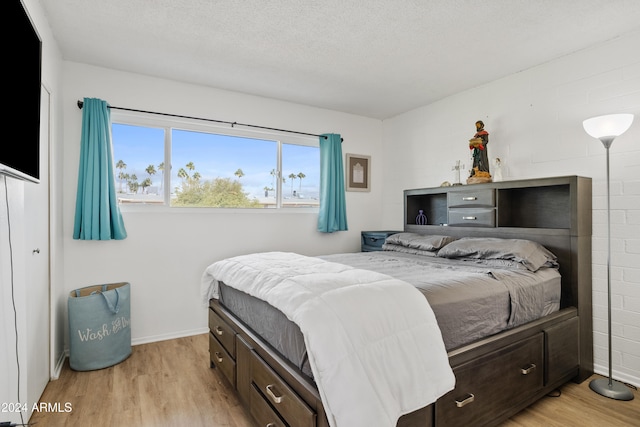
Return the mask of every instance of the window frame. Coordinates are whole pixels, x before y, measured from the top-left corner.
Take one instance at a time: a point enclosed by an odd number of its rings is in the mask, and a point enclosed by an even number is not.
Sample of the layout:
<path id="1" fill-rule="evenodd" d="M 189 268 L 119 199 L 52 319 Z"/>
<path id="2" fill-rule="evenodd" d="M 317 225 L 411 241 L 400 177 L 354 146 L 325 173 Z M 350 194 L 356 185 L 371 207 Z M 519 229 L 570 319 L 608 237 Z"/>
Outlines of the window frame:
<path id="1" fill-rule="evenodd" d="M 276 206 L 272 208 L 229 208 L 193 206 L 189 207 L 174 207 L 170 206 L 171 188 L 171 173 L 164 174 L 163 191 L 163 203 L 145 203 L 117 204 L 122 212 L 143 212 L 202 213 L 249 213 L 254 214 L 295 213 L 306 214 L 319 212 L 319 207 L 289 207 L 283 206 L 282 164 L 282 144 L 300 145 L 319 148 L 319 137 L 310 136 L 283 131 L 237 127 L 211 121 L 173 116 L 161 116 L 151 113 L 111 109 L 111 124 L 117 124 L 150 127 L 164 130 L 164 165 L 171 164 L 171 130 L 178 130 L 209 133 L 238 137 L 267 140 L 276 142 L 277 159 L 276 164 L 277 175 L 276 184 Z M 114 163 L 118 160 L 114 158 Z"/>

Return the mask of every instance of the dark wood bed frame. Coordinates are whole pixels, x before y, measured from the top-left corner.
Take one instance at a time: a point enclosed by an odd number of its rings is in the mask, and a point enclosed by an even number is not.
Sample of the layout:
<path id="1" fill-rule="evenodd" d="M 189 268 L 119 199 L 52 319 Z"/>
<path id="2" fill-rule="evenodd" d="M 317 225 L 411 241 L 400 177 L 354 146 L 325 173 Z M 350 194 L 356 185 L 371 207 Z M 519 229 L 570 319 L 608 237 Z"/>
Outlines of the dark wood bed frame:
<path id="1" fill-rule="evenodd" d="M 476 237 L 522 238 L 539 242 L 557 255 L 562 279 L 561 309 L 557 312 L 522 326 L 491 336 L 449 352 L 448 356 L 456 377 L 456 388 L 431 405 L 400 418 L 397 427 L 481 425 L 497 425 L 568 381 L 582 382 L 593 374 L 591 258 L 592 196 L 590 178 L 568 176 L 470 185 L 410 190 L 404 191 L 404 230 L 416 233 Z M 209 314 L 211 366 L 219 369 L 236 391 L 243 404 L 260 426 L 329 427 L 315 383 L 280 355 L 215 300 L 211 300 Z M 418 225 L 415 220 L 420 209 L 428 218 L 427 225 Z"/>

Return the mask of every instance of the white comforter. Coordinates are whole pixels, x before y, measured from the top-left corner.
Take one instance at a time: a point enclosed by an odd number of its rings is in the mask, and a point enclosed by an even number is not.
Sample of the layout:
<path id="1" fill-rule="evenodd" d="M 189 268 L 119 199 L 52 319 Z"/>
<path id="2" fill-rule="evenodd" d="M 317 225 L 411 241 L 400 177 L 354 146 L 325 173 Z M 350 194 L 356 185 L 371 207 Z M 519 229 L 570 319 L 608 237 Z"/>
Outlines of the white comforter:
<path id="1" fill-rule="evenodd" d="M 202 276 L 202 291 L 205 301 L 218 297 L 218 281 L 266 301 L 278 309 L 299 326 L 304 336 L 312 371 L 331 427 L 394 427 L 400 416 L 430 404 L 454 387 L 455 380 L 435 317 L 426 299 L 414 286 L 386 275 L 292 253 L 269 252 L 231 258 L 211 264 Z"/>

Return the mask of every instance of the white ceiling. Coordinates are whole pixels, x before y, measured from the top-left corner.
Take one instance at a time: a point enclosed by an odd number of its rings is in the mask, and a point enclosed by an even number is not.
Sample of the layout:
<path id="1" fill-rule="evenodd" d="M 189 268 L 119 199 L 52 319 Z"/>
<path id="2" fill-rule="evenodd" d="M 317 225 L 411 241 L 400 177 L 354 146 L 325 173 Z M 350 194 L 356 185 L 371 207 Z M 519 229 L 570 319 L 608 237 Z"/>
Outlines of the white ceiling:
<path id="1" fill-rule="evenodd" d="M 73 61 L 203 85 L 382 119 L 388 118 L 453 94 L 538 65 L 640 28 L 640 0 L 268 0 L 40 0 L 65 60 Z"/>

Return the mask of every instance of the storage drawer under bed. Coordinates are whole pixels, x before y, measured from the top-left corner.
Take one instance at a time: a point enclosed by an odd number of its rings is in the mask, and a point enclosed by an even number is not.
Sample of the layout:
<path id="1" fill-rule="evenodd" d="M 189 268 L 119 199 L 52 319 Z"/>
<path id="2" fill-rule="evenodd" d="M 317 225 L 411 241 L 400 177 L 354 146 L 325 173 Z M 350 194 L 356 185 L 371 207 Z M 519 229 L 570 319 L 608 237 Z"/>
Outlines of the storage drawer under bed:
<path id="1" fill-rule="evenodd" d="M 260 395 L 288 425 L 299 427 L 316 427 L 316 415 L 314 411 L 280 378 L 277 373 L 270 368 L 258 355 L 254 353 L 251 368 L 253 384 Z M 252 395 L 252 400 L 256 397 Z"/>
<path id="2" fill-rule="evenodd" d="M 235 341 L 235 330 L 228 324 L 213 310 L 209 308 L 209 327 L 210 331 L 234 360 L 236 356 Z"/>
<path id="3" fill-rule="evenodd" d="M 250 402 L 251 414 L 260 426 L 279 427 L 288 427 L 287 425 L 273 409 L 269 403 L 265 400 L 254 384 L 252 384 L 250 388 Z"/>
<path id="4" fill-rule="evenodd" d="M 481 426 L 499 418 L 504 408 L 509 408 L 514 403 L 525 400 L 543 387 L 544 375 L 544 345 L 543 332 L 516 343 L 454 368 L 456 379 L 455 389 L 439 398 L 436 404 L 436 426 L 462 426 L 466 425 Z M 493 365 L 495 369 L 486 368 Z"/>
<path id="5" fill-rule="evenodd" d="M 209 335 L 209 343 L 210 359 L 211 363 L 217 367 L 227 379 L 234 389 L 236 388 L 236 362 L 211 333 Z"/>

